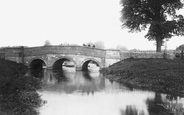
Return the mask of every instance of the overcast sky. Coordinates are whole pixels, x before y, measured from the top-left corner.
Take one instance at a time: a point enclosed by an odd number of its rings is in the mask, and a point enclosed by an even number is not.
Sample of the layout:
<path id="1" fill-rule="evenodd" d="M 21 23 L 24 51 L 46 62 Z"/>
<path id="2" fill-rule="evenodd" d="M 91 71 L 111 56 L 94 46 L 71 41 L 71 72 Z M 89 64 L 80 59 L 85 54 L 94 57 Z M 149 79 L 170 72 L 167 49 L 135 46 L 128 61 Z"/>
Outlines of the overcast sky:
<path id="1" fill-rule="evenodd" d="M 129 50 L 134 48 L 144 50 L 155 50 L 155 42 L 151 42 L 144 38 L 146 32 L 136 33 L 128 33 L 128 30 L 121 28 L 120 13 L 121 7 L 118 0 L 0 0 L 0 46 L 18 46 L 22 45 L 25 46 L 41 46 L 44 44 L 45 40 L 49 40 L 53 45 L 58 45 L 62 43 L 76 44 L 81 45 L 84 43 L 90 42 L 103 41 L 106 48 L 115 48 L 119 44 L 128 48 Z M 168 49 L 174 49 L 181 44 L 184 44 L 184 37 L 172 37 L 167 44 Z"/>

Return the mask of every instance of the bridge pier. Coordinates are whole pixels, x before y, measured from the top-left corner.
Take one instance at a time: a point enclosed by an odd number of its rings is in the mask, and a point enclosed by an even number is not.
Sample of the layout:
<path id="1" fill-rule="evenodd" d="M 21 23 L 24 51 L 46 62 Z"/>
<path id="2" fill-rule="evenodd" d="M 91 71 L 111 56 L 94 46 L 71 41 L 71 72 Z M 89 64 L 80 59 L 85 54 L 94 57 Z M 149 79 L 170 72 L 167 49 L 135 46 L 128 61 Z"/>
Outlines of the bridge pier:
<path id="1" fill-rule="evenodd" d="M 38 65 L 39 66 L 44 63 L 44 65 L 42 65 L 42 68 L 49 69 L 55 69 L 52 67 L 55 63 L 59 63 L 57 64 L 58 66 L 60 65 L 65 61 L 75 62 L 74 63 L 75 67 L 76 65 L 76 70 L 82 71 L 80 70 L 85 69 L 86 69 L 89 62 L 95 62 L 100 68 L 107 67 L 120 60 L 122 55 L 119 50 L 106 50 L 102 49 L 85 47 L 81 46 L 49 46 L 45 47 L 18 47 L 4 48 L 0 53 L 2 56 L 0 54 L 0 57 L 3 57 L 8 60 L 14 61 L 19 63 L 23 63 L 29 66 L 32 64 L 36 66 Z M 31 62 L 35 61 L 34 62 L 34 63 Z"/>
<path id="2" fill-rule="evenodd" d="M 77 72 L 78 71 L 81 71 L 82 69 L 82 67 L 76 67 Z"/>
<path id="3" fill-rule="evenodd" d="M 44 68 L 52 70 L 53 68 L 53 66 L 47 66 Z M 82 69 L 82 67 L 76 67 L 77 72 L 78 71 L 81 71 Z"/>
<path id="4" fill-rule="evenodd" d="M 81 71 L 82 69 L 82 67 L 76 67 L 76 68 L 77 71 Z M 46 69 L 48 69 L 52 70 L 53 68 L 54 67 L 47 66 Z"/>
<path id="5" fill-rule="evenodd" d="M 53 69 L 53 67 L 51 66 L 47 66 L 46 69 Z"/>

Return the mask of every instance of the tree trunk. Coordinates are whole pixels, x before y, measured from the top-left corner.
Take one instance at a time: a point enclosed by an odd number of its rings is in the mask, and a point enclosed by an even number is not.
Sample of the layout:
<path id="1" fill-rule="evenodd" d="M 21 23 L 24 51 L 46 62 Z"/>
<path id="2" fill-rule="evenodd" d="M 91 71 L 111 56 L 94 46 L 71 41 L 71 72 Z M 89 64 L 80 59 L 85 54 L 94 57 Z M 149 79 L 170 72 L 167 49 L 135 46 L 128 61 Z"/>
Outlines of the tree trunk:
<path id="1" fill-rule="evenodd" d="M 156 40 L 156 50 L 157 52 L 161 52 L 162 40 L 159 36 Z"/>

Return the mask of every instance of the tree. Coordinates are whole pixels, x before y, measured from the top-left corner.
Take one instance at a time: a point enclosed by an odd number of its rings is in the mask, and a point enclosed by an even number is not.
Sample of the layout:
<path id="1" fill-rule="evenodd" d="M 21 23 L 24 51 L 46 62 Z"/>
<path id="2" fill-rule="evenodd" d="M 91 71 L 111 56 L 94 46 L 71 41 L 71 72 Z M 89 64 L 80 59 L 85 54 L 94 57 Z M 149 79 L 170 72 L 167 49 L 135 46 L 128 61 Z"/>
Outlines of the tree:
<path id="1" fill-rule="evenodd" d="M 141 51 L 139 49 L 133 48 L 135 49 L 131 49 L 128 51 L 136 52 Z"/>
<path id="2" fill-rule="evenodd" d="M 63 46 L 68 46 L 70 44 L 66 42 L 65 43 L 64 41 Z"/>
<path id="3" fill-rule="evenodd" d="M 124 51 L 128 51 L 128 50 L 125 46 L 119 45 L 117 45 L 116 48 L 117 50 Z"/>
<path id="4" fill-rule="evenodd" d="M 168 39 L 175 35 L 179 36 L 180 35 L 184 35 L 184 19 L 182 15 L 179 15 L 175 12 L 183 7 L 183 3 L 179 0 L 121 0 L 122 9 L 121 12 L 122 16 L 121 17 L 122 25 L 123 29 L 125 27 L 129 29 L 130 31 L 128 32 L 140 32 L 145 29 L 148 28 L 148 33 L 144 36 L 149 40 L 155 40 L 156 42 L 156 50 L 157 52 L 161 52 L 161 48 L 164 39 Z"/>
<path id="5" fill-rule="evenodd" d="M 89 42 L 85 45 L 89 47 L 90 47 L 94 45 L 92 42 Z"/>
<path id="6" fill-rule="evenodd" d="M 44 42 L 44 46 L 50 46 L 51 44 L 49 40 L 47 40 Z"/>
<path id="7" fill-rule="evenodd" d="M 105 49 L 104 42 L 102 41 L 98 41 L 94 43 L 94 44 L 96 48 Z"/>

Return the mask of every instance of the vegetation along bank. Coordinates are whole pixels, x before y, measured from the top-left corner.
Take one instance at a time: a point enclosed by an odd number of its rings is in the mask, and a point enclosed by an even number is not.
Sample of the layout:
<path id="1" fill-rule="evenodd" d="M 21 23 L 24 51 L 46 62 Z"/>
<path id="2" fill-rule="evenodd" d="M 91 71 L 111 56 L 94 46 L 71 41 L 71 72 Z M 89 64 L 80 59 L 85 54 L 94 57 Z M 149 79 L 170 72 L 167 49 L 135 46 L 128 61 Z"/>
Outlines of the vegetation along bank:
<path id="1" fill-rule="evenodd" d="M 104 76 L 111 80 L 116 81 L 131 87 L 134 88 L 149 90 L 165 93 L 170 93 L 178 95 L 184 95 L 184 61 L 182 60 L 159 59 L 155 59 L 151 58 L 147 59 L 142 58 L 138 59 L 130 58 L 118 62 L 114 64 L 109 67 L 102 70 L 102 72 Z"/>
<path id="2" fill-rule="evenodd" d="M 25 76 L 25 74 L 27 71 L 27 67 L 22 64 L 17 64 L 19 63 L 9 61 L 2 59 L 0 59 L 0 114 L 3 115 L 38 115 L 38 113 L 37 108 L 41 106 L 44 102 L 45 101 L 41 100 L 40 96 L 37 92 L 36 93 L 37 89 L 41 88 L 41 81 L 38 79 L 32 76 Z"/>

